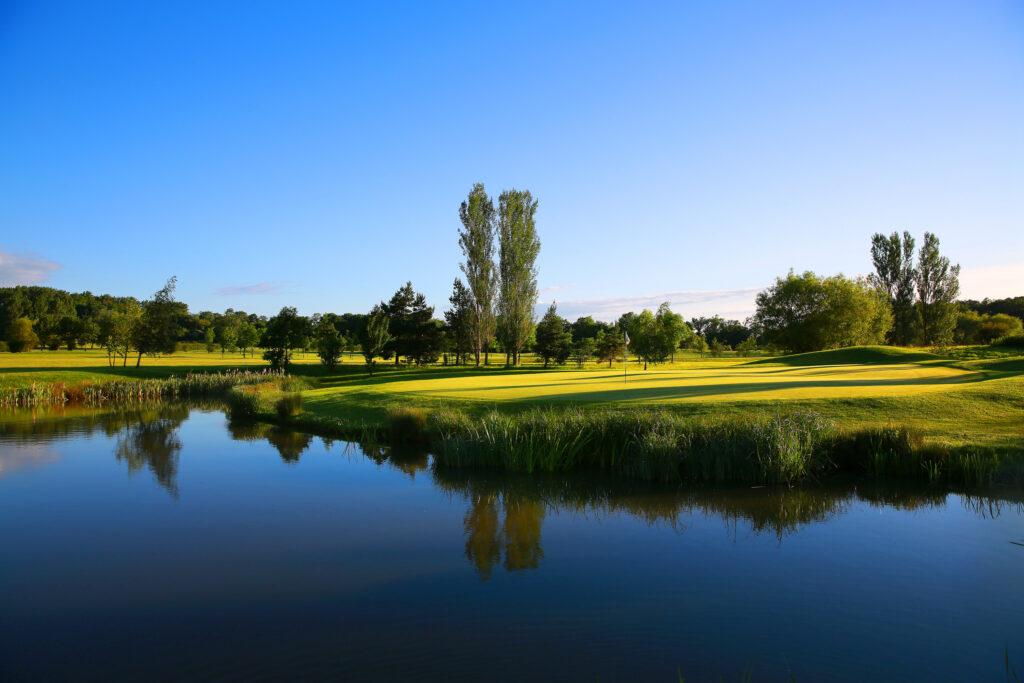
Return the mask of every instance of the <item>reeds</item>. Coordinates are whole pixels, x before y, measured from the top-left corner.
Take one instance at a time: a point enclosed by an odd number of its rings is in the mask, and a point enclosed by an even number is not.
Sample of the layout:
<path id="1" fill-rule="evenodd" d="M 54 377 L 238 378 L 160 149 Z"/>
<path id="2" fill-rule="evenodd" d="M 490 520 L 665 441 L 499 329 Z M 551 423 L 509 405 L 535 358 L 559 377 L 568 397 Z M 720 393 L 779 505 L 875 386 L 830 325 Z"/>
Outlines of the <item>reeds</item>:
<path id="1" fill-rule="evenodd" d="M 119 380 L 102 383 L 85 382 L 69 386 L 62 382 L 41 383 L 34 382 L 26 387 L 0 388 L 0 407 L 30 407 L 71 403 L 97 406 L 179 398 L 200 398 L 225 396 L 232 387 L 271 381 L 282 383 L 292 381 L 278 372 L 267 370 L 259 372 L 249 371 L 234 371 L 211 373 L 190 373 L 184 376 L 161 379 Z"/>

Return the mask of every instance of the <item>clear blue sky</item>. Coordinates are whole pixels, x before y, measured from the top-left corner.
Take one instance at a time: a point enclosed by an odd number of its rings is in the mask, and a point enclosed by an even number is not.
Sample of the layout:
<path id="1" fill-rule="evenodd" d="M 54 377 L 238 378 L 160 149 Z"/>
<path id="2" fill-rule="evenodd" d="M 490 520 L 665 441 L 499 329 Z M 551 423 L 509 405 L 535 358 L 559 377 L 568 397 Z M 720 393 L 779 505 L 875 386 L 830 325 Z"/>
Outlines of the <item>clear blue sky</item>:
<path id="1" fill-rule="evenodd" d="M 751 311 L 752 293 L 790 268 L 861 275 L 870 271 L 869 238 L 874 231 L 936 231 L 946 253 L 963 266 L 966 296 L 1024 295 L 1024 3 L 1020 2 L 810 2 L 791 3 L 364 3 L 0 3 L 0 280 L 147 297 L 172 273 L 179 277 L 178 297 L 196 310 L 228 307 L 268 314 L 289 303 L 302 311 L 364 311 L 409 279 L 442 311 L 459 264 L 457 208 L 474 182 L 483 182 L 494 196 L 506 187 L 529 188 L 539 200 L 540 280 L 544 302 L 556 296 L 567 316 L 593 312 L 606 318 L 668 298 L 686 317 L 718 310 L 740 316 Z"/>

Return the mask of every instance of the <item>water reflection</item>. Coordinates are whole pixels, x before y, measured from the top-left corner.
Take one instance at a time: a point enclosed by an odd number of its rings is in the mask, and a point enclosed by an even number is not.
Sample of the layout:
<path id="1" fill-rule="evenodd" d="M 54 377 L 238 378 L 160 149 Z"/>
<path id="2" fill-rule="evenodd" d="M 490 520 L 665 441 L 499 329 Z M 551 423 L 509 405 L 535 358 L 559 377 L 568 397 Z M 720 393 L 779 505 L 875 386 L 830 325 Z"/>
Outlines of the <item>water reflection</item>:
<path id="1" fill-rule="evenodd" d="M 546 512 L 544 504 L 540 501 L 509 495 L 485 493 L 469 495 L 469 507 L 464 517 L 465 555 L 483 580 L 489 579 L 494 569 L 500 562 L 507 571 L 516 571 L 539 568 L 543 553 L 541 538 L 541 531 Z"/>
<path id="2" fill-rule="evenodd" d="M 356 453 L 413 479 L 424 472 L 433 486 L 465 505 L 462 526 L 465 556 L 482 580 L 489 580 L 499 566 L 512 573 L 541 567 L 544 560 L 543 527 L 548 517 L 566 514 L 594 519 L 624 515 L 683 534 L 694 515 L 723 520 L 727 534 L 769 535 L 780 542 L 810 525 L 823 523 L 846 514 L 857 503 L 906 511 L 944 507 L 950 490 L 918 484 L 882 482 L 864 479 L 795 488 L 678 489 L 588 475 L 522 475 L 488 470 L 446 469 L 433 466 L 427 453 L 413 449 L 389 449 L 379 444 L 343 442 L 345 453 Z M 183 446 L 179 431 L 193 406 L 161 404 L 107 412 L 41 411 L 20 414 L 19 419 L 0 420 L 0 443 L 13 442 L 20 446 L 0 453 L 0 474 L 56 457 L 46 444 L 53 439 L 102 431 L 115 440 L 114 454 L 131 475 L 147 469 L 172 497 L 178 498 L 178 465 Z M 311 435 L 265 424 L 227 421 L 227 432 L 233 440 L 270 443 L 286 465 L 296 466 L 315 439 Z M 1022 514 L 1022 494 L 1003 491 L 960 495 L 966 509 L 981 517 L 996 517 L 1008 511 Z M 335 442 L 324 438 L 326 450 Z"/>
<path id="3" fill-rule="evenodd" d="M 182 448 L 182 443 L 178 435 L 178 428 L 187 417 L 189 411 L 185 406 L 179 409 L 171 408 L 145 413 L 138 411 L 137 421 L 118 435 L 115 453 L 118 461 L 126 463 L 131 476 L 147 467 L 156 478 L 157 482 L 175 498 L 179 496 L 177 481 L 179 455 Z"/>

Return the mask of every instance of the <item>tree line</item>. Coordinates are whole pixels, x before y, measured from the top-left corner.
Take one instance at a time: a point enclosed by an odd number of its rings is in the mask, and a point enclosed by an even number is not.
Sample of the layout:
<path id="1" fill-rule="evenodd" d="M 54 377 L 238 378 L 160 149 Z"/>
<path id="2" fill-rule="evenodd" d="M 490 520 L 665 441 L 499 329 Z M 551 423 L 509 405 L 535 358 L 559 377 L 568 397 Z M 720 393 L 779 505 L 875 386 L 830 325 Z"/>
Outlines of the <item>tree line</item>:
<path id="1" fill-rule="evenodd" d="M 464 260 L 441 318 L 409 281 L 365 314 L 318 313 L 306 318 L 289 306 L 270 318 L 238 311 L 192 313 L 172 296 L 177 282 L 173 277 L 148 300 L 68 292 L 46 287 L 0 288 L 0 336 L 9 351 L 97 346 L 106 350 L 109 363 L 126 365 L 132 353 L 139 366 L 144 356 L 171 353 L 183 343 L 213 351 L 253 354 L 258 347 L 272 367 L 287 368 L 297 350 L 316 352 L 325 366 L 334 368 L 343 353 L 361 353 L 371 373 L 377 358 L 400 364 L 488 364 L 490 353 L 504 353 L 506 366 L 520 365 L 522 352 L 535 352 L 546 367 L 573 362 L 581 366 L 592 360 L 612 365 L 626 350 L 645 364 L 672 361 L 680 348 L 718 355 L 731 350 L 745 356 L 761 348 L 781 352 L 801 352 L 865 344 L 921 345 L 982 344 L 1022 333 L 1024 298 L 958 302 L 960 268 L 940 253 L 938 237 L 926 232 L 919 250 L 910 233 L 875 234 L 871 239 L 872 275 L 856 278 L 790 272 L 756 296 L 756 313 L 744 322 L 713 316 L 684 319 L 665 303 L 655 311 L 627 312 L 611 323 L 584 316 L 571 323 L 560 316 L 555 302 L 538 322 L 534 317 L 538 298 L 536 261 L 540 247 L 535 218 L 538 203 L 529 191 L 505 190 L 495 203 L 478 183 L 459 207 L 458 241 Z"/>

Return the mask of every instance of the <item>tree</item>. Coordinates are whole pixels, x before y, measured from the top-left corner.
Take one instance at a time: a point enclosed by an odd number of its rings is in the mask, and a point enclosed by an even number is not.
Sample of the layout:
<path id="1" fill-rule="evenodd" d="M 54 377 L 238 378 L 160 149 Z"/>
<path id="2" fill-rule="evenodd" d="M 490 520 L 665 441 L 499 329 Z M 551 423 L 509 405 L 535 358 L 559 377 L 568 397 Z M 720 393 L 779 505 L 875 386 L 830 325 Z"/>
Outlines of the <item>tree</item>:
<path id="1" fill-rule="evenodd" d="M 656 330 L 655 331 L 656 339 L 652 341 L 652 354 L 659 362 L 663 362 L 666 358 L 671 358 L 674 363 L 674 352 L 679 347 L 681 342 L 693 334 L 691 329 L 685 323 L 681 315 L 674 313 L 670 310 L 668 302 L 663 302 L 655 315 Z"/>
<path id="2" fill-rule="evenodd" d="M 703 359 L 705 353 L 709 350 L 709 346 L 705 337 L 699 334 L 696 334 L 691 341 L 690 347 L 700 354 L 700 358 Z"/>
<path id="3" fill-rule="evenodd" d="M 329 369 L 333 369 L 336 365 L 341 354 L 344 348 L 344 338 L 338 332 L 332 323 L 322 321 L 316 328 L 316 344 L 317 352 L 322 364 Z"/>
<path id="4" fill-rule="evenodd" d="M 537 273 L 535 264 L 540 248 L 540 242 L 537 236 L 534 218 L 538 203 L 528 191 L 513 190 L 503 191 L 499 198 L 498 227 L 500 240 L 499 259 L 499 290 L 498 307 L 506 348 L 510 351 L 512 365 L 518 365 L 520 351 L 532 329 L 537 298 Z"/>
<path id="5" fill-rule="evenodd" d="M 457 277 L 453 284 L 453 292 L 449 300 L 451 306 L 444 314 L 446 323 L 448 327 L 450 347 L 455 356 L 455 363 L 458 364 L 470 351 L 477 352 L 478 357 L 479 348 L 476 344 L 475 311 L 472 293 Z"/>
<path id="6" fill-rule="evenodd" d="M 483 183 L 477 183 L 460 207 L 459 214 L 463 227 L 459 234 L 459 241 L 465 260 L 459 266 L 466 277 L 469 293 L 469 305 L 470 311 L 468 325 L 477 367 L 479 366 L 481 353 L 485 353 L 490 341 L 494 334 L 496 321 L 495 300 L 498 284 L 498 276 L 494 266 L 495 209 L 492 201 L 485 191 Z"/>
<path id="7" fill-rule="evenodd" d="M 796 353 L 858 345 L 882 343 L 891 325 L 892 316 L 887 296 L 863 279 L 852 280 L 841 275 L 823 279 L 809 271 L 797 276 L 791 271 L 786 278 L 778 278 L 773 286 L 758 294 L 756 301 L 757 310 L 752 320 L 763 337 L 770 342 Z"/>
<path id="8" fill-rule="evenodd" d="M 594 356 L 595 342 L 594 338 L 584 337 L 572 344 L 572 357 L 576 362 L 578 366 L 582 368 L 590 357 Z"/>
<path id="9" fill-rule="evenodd" d="M 751 355 L 758 349 L 756 337 L 752 335 L 736 346 L 737 356 L 746 357 Z"/>
<path id="10" fill-rule="evenodd" d="M 398 365 L 402 356 L 419 364 L 436 360 L 440 342 L 439 328 L 432 321 L 433 307 L 427 306 L 425 296 L 413 290 L 411 282 L 407 282 L 405 286 L 400 287 L 388 302 L 382 302 L 377 309 L 388 316 L 391 339 L 387 349 L 395 354 L 395 364 Z"/>
<path id="11" fill-rule="evenodd" d="M 959 313 L 954 334 L 954 342 L 961 345 L 980 344 L 989 344 L 999 338 L 1024 333 L 1021 320 L 1012 316 L 1004 314 L 988 315 L 981 315 L 972 310 L 964 310 Z"/>
<path id="12" fill-rule="evenodd" d="M 99 331 L 99 327 L 97 321 L 91 318 L 84 318 L 80 320 L 80 341 L 83 345 L 87 344 L 91 345 L 96 343 Z"/>
<path id="13" fill-rule="evenodd" d="M 179 331 L 178 319 L 183 312 L 187 312 L 187 307 L 174 300 L 173 295 L 176 285 L 177 278 L 172 275 L 163 288 L 155 293 L 153 299 L 145 302 L 142 307 L 142 313 L 132 330 L 132 344 L 138 353 L 137 360 L 137 368 L 141 363 L 142 355 L 170 354 L 174 352 Z"/>
<path id="14" fill-rule="evenodd" d="M 926 345 L 934 345 L 945 346 L 951 341 L 955 327 L 958 309 L 956 299 L 959 293 L 959 265 L 951 266 L 948 258 L 940 255 L 939 248 L 939 240 L 934 234 L 926 232 L 919 254 L 916 280 L 918 295 L 918 307 L 921 324 L 921 340 Z"/>
<path id="15" fill-rule="evenodd" d="M 246 350 L 252 350 L 259 341 L 259 334 L 255 326 L 248 321 L 240 322 L 237 338 L 237 343 L 242 352 L 243 358 L 245 357 Z"/>
<path id="16" fill-rule="evenodd" d="M 141 310 L 138 304 L 133 298 L 129 305 L 125 306 L 123 311 L 103 310 L 100 314 L 97 341 L 107 352 L 108 365 L 114 366 L 117 358 L 121 356 L 123 360 L 122 364 L 126 365 L 128 353 L 131 345 L 132 333 L 136 326 Z"/>
<path id="17" fill-rule="evenodd" d="M 712 339 L 709 345 L 710 352 L 713 357 L 721 357 L 725 352 L 730 350 L 730 347 L 716 339 Z"/>
<path id="18" fill-rule="evenodd" d="M 874 286 L 885 293 L 889 300 L 893 316 L 893 323 L 889 338 L 892 343 L 898 345 L 908 345 L 914 341 L 917 314 L 914 308 L 915 284 L 916 273 L 913 254 L 915 241 L 908 231 L 904 231 L 902 239 L 898 232 L 893 232 L 888 238 L 878 232 L 872 236 L 871 254 L 875 272 L 869 279 Z"/>
<path id="19" fill-rule="evenodd" d="M 268 361 L 273 369 L 287 370 L 291 361 L 292 349 L 298 348 L 301 343 L 305 325 L 294 307 L 283 307 L 277 316 L 272 317 L 268 322 L 260 345 L 266 349 L 262 357 Z"/>
<path id="20" fill-rule="evenodd" d="M 227 352 L 232 352 L 237 348 L 239 332 L 241 324 L 238 318 L 233 315 L 224 315 L 216 326 L 216 338 L 221 347 L 222 356 Z"/>
<path id="21" fill-rule="evenodd" d="M 390 321 L 386 314 L 376 308 L 365 320 L 364 326 L 360 332 L 360 340 L 361 350 L 366 362 L 370 376 L 372 376 L 375 357 L 381 354 L 391 339 L 389 331 Z"/>
<path id="22" fill-rule="evenodd" d="M 623 350 L 624 342 L 622 334 L 613 329 L 599 331 L 596 340 L 596 344 L 595 351 L 597 359 L 602 362 L 608 362 L 610 368 L 613 361 L 619 357 L 619 351 Z"/>
<path id="23" fill-rule="evenodd" d="M 537 325 L 536 334 L 536 351 L 544 361 L 544 368 L 548 367 L 549 362 L 553 360 L 557 364 L 561 364 L 566 361 L 572 350 L 572 339 L 570 326 L 562 317 L 557 314 L 557 306 L 554 301 L 549 307 L 545 315 Z"/>
<path id="24" fill-rule="evenodd" d="M 60 339 L 69 351 L 73 351 L 76 347 L 81 334 L 82 327 L 78 317 L 66 316 L 60 320 L 57 330 Z"/>
<path id="25" fill-rule="evenodd" d="M 633 317 L 629 324 L 628 334 L 630 341 L 629 350 L 644 362 L 644 370 L 646 370 L 649 362 L 653 361 L 656 354 L 660 351 L 659 346 L 657 324 L 653 313 L 646 309 L 639 314 Z"/>
<path id="26" fill-rule="evenodd" d="M 27 318 L 21 317 L 14 320 L 9 326 L 7 330 L 7 343 L 9 351 L 15 353 L 29 351 L 39 343 L 38 337 L 33 330 L 32 322 Z"/>
<path id="27" fill-rule="evenodd" d="M 709 317 L 698 317 L 690 319 L 689 326 L 693 332 L 702 336 L 708 341 L 717 340 L 727 345 L 734 347 L 750 336 L 752 332 L 749 327 L 737 320 L 725 320 L 718 315 Z"/>
<path id="28" fill-rule="evenodd" d="M 573 341 L 576 342 L 582 339 L 587 338 L 596 340 L 600 332 L 609 328 L 609 325 L 600 321 L 596 321 L 590 316 L 585 316 L 577 319 L 572 325 L 572 333 Z"/>
<path id="29" fill-rule="evenodd" d="M 207 353 L 212 353 L 215 347 L 215 332 L 213 326 L 206 328 L 204 332 L 204 342 Z"/>

